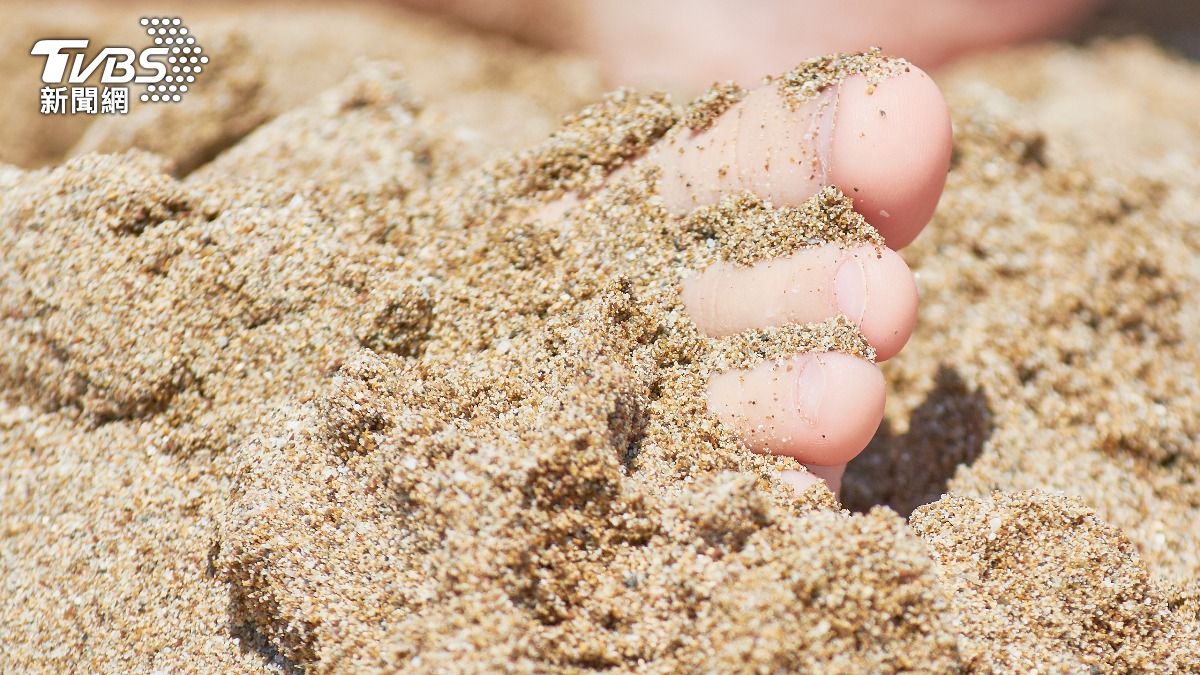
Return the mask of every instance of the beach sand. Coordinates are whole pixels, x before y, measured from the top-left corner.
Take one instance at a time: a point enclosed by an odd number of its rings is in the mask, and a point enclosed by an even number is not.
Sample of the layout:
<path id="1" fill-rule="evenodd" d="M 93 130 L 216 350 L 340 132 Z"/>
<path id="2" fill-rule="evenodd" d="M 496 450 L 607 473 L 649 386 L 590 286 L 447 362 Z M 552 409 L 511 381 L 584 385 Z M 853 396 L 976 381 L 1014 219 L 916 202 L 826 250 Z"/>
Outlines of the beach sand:
<path id="1" fill-rule="evenodd" d="M 779 209 L 744 195 L 675 219 L 656 202 L 653 173 L 636 169 L 603 179 L 676 125 L 700 127 L 738 94 L 726 87 L 689 106 L 652 93 L 603 92 L 589 63 L 470 34 L 381 6 L 338 11 L 183 10 L 214 65 L 180 106 L 145 106 L 123 119 L 45 121 L 36 113 L 37 63 L 21 48 L 2 49 L 0 124 L 0 469 L 0 664 L 16 669 L 151 670 L 680 671 L 1194 672 L 1200 668 L 1200 342 L 1200 120 L 1200 69 L 1141 40 L 1035 47 L 979 58 L 939 76 L 955 120 L 955 156 L 935 222 L 903 255 L 918 276 L 921 324 L 904 353 L 882 365 L 889 384 L 886 421 L 870 448 L 848 469 L 841 504 L 820 485 L 797 496 L 775 476 L 798 463 L 745 452 L 730 429 L 705 413 L 703 387 L 709 373 L 803 351 L 839 350 L 874 358 L 856 329 L 840 320 L 710 340 L 699 335 L 677 302 L 680 275 L 720 259 L 744 263 L 822 242 L 879 242 L 833 189 L 797 209 Z M 89 10 L 69 15 L 4 9 L 18 45 L 82 25 L 98 41 L 137 35 L 136 12 Z M 543 205 L 570 192 L 584 196 L 552 218 Z"/>

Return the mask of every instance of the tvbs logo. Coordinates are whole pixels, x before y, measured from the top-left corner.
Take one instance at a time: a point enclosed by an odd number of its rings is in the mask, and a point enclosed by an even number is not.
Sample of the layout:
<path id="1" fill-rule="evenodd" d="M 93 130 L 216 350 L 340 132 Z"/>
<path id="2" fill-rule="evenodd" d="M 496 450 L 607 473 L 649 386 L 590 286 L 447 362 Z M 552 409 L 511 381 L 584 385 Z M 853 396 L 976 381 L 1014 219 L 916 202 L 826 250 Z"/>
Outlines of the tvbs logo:
<path id="1" fill-rule="evenodd" d="M 179 17 L 144 17 L 139 21 L 155 44 L 139 51 L 123 46 L 105 46 L 90 60 L 86 52 L 91 42 L 87 39 L 42 39 L 34 43 L 30 53 L 45 59 L 42 72 L 41 114 L 123 114 L 129 111 L 129 85 L 143 85 L 139 101 L 150 103 L 179 103 L 210 60 Z M 95 80 L 100 86 L 88 85 Z"/>

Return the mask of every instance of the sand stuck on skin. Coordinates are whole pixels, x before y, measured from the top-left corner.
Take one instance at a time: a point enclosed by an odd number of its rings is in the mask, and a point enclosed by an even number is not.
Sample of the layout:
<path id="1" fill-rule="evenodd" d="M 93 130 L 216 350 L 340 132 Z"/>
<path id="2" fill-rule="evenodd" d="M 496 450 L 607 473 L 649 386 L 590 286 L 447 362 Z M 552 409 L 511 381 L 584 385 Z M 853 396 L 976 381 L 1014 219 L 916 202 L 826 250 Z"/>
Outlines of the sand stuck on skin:
<path id="1" fill-rule="evenodd" d="M 841 505 L 820 485 L 796 496 L 776 475 L 799 464 L 744 451 L 732 430 L 705 413 L 703 389 L 708 374 L 810 350 L 874 354 L 844 319 L 711 339 L 699 335 L 678 304 L 680 275 L 722 259 L 745 263 L 825 242 L 877 243 L 877 236 L 832 188 L 789 210 L 741 194 L 683 217 L 669 217 L 654 194 L 655 174 L 638 168 L 604 179 L 674 127 L 703 128 L 741 93 L 724 85 L 687 106 L 655 94 L 601 91 L 589 66 L 379 8 L 336 12 L 315 7 L 289 14 L 197 15 L 193 30 L 210 42 L 214 69 L 181 106 L 142 108 L 125 119 L 56 123 L 54 144 L 34 133 L 3 139 L 0 185 L 0 664 L 15 669 L 262 671 L 266 670 L 517 671 L 1193 672 L 1200 668 L 1200 342 L 1200 122 L 1200 68 L 1139 42 L 1028 49 L 967 63 L 942 79 L 956 124 L 954 165 L 935 222 L 903 255 L 918 275 L 922 322 L 905 353 L 883 365 L 890 395 L 883 429 L 848 471 Z M 20 59 L 4 67 L 6 129 L 38 130 L 35 92 L 10 84 L 31 65 Z M 48 18 L 23 12 L 9 17 L 31 41 L 45 32 Z M 806 74 L 836 72 L 827 64 L 808 64 L 780 81 L 803 91 Z M 564 215 L 547 219 L 541 207 L 566 193 L 581 195 Z M 118 16 L 76 19 L 130 31 Z M 311 36 L 303 50 L 272 35 Z M 338 29 L 361 36 L 349 54 Z"/>

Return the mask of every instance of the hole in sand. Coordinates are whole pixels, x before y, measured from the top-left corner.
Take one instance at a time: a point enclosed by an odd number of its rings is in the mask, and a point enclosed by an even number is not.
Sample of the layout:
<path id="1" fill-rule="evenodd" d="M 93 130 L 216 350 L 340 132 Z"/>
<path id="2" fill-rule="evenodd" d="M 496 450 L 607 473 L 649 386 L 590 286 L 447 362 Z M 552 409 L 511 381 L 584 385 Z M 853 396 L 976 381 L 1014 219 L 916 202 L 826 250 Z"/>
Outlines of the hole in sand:
<path id="1" fill-rule="evenodd" d="M 935 377 L 935 386 L 912 414 L 908 432 L 901 434 L 894 433 L 886 419 L 866 450 L 848 466 L 843 483 L 842 497 L 845 508 L 858 512 L 865 511 L 876 505 L 887 505 L 906 518 L 916 507 L 939 499 L 959 465 L 968 465 L 976 459 L 993 430 L 992 412 L 985 391 L 969 389 L 957 371 L 942 364 Z"/>

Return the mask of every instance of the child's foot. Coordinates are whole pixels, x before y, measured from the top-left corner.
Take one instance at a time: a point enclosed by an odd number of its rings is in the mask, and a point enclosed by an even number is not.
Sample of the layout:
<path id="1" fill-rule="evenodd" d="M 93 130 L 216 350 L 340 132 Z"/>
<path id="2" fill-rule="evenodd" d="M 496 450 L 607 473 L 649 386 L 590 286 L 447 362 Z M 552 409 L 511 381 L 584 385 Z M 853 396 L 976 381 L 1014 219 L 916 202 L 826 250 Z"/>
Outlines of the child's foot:
<path id="1" fill-rule="evenodd" d="M 752 91 L 700 133 L 677 128 L 639 160 L 662 168 L 659 190 L 668 209 L 679 215 L 747 190 L 778 206 L 799 206 L 823 187 L 833 185 L 854 199 L 855 207 L 884 237 L 889 247 L 880 251 L 869 244 L 850 249 L 831 243 L 743 268 L 721 262 L 683 281 L 681 300 L 700 331 L 715 338 L 788 324 L 816 323 L 844 315 L 860 328 L 881 361 L 897 354 L 916 325 L 917 292 L 911 272 L 894 250 L 911 243 L 931 217 L 944 185 L 951 151 L 950 121 L 943 98 L 930 77 L 915 67 L 908 66 L 872 83 L 863 75 L 852 75 L 804 100 L 788 100 L 776 83 Z M 802 489 L 821 477 L 837 492 L 845 464 L 865 448 L 883 418 L 884 382 L 880 369 L 866 360 L 838 352 L 800 354 L 787 361 L 766 362 L 750 370 L 729 370 L 710 378 L 708 393 L 710 411 L 739 430 L 747 444 L 757 451 L 792 456 L 809 467 L 811 473 L 787 472 L 784 479 Z"/>

